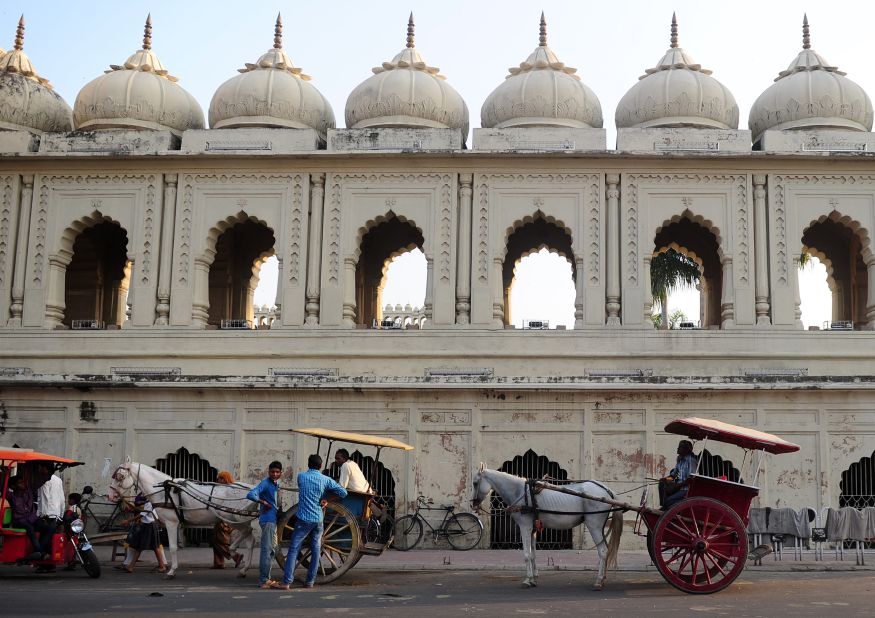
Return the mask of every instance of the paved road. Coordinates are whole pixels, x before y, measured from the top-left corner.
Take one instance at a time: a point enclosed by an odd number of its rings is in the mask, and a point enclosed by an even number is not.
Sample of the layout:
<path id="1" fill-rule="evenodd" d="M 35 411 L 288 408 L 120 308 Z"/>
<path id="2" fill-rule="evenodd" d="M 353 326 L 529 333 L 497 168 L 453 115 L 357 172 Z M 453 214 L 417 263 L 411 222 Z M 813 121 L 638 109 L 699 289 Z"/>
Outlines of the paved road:
<path id="1" fill-rule="evenodd" d="M 237 579 L 232 572 L 195 568 L 168 582 L 147 571 L 129 575 L 109 570 L 99 579 L 92 581 L 79 572 L 37 576 L 22 568 L 0 567 L 0 612 L 4 616 L 56 616 L 113 615 L 154 617 L 189 613 L 218 615 L 301 616 L 339 615 L 376 617 L 389 616 L 424 618 L 466 616 L 576 616 L 595 610 L 601 616 L 693 616 L 697 615 L 822 617 L 827 616 L 872 616 L 875 593 L 875 572 L 746 572 L 728 589 L 715 595 L 695 596 L 677 592 L 653 572 L 613 572 L 605 592 L 591 591 L 594 573 L 585 571 L 542 572 L 538 589 L 524 589 L 520 587 L 521 574 L 505 571 L 441 571 L 437 572 L 351 571 L 338 582 L 310 590 L 297 589 L 291 592 L 263 591 L 256 588 L 253 579 Z"/>

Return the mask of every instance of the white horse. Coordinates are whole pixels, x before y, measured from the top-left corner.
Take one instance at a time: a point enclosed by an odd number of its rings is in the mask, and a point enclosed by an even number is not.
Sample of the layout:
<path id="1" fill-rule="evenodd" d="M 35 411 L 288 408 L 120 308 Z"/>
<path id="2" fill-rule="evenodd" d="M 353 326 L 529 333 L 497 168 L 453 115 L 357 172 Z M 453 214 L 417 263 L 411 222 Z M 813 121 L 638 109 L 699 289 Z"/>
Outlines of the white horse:
<path id="1" fill-rule="evenodd" d="M 171 566 L 164 577 L 173 578 L 178 568 L 178 530 L 181 522 L 178 513 L 182 514 L 185 526 L 200 527 L 211 527 L 222 520 L 233 528 L 231 551 L 241 548 L 250 550 L 243 553 L 244 559 L 237 576 L 245 577 L 247 569 L 252 560 L 252 552 L 255 542 L 252 530 L 253 517 L 257 515 L 257 506 L 245 497 L 251 486 L 240 483 L 230 485 L 185 481 L 185 486 L 178 492 L 172 488 L 167 494 L 172 504 L 165 504 L 165 490 L 162 483 L 174 479 L 156 469 L 143 464 L 131 462 L 129 458 L 124 463 L 118 466 L 112 476 L 108 496 L 115 503 L 124 498 L 130 502 L 137 493 L 143 494 L 153 504 L 156 517 L 166 526 L 170 548 Z M 252 515 L 232 511 L 251 511 Z M 176 479 L 177 483 L 185 479 Z"/>
<path id="2" fill-rule="evenodd" d="M 599 560 L 598 574 L 593 589 L 602 591 L 606 576 L 606 569 L 616 565 L 617 553 L 623 528 L 622 513 L 601 502 L 545 489 L 537 493 L 535 499 L 538 510 L 538 517 L 544 527 L 555 529 L 570 529 L 584 522 L 598 550 Z M 487 469 L 483 463 L 473 477 L 474 493 L 471 506 L 476 509 L 492 490 L 496 492 L 504 502 L 511 517 L 520 530 L 527 575 L 523 582 L 524 587 L 536 587 L 538 573 L 535 558 L 535 514 L 525 507 L 532 507 L 526 479 L 499 471 Z M 596 497 L 612 497 L 611 492 L 601 484 L 591 481 L 565 485 L 564 487 Z M 610 529 L 606 537 L 604 529 L 610 517 Z"/>

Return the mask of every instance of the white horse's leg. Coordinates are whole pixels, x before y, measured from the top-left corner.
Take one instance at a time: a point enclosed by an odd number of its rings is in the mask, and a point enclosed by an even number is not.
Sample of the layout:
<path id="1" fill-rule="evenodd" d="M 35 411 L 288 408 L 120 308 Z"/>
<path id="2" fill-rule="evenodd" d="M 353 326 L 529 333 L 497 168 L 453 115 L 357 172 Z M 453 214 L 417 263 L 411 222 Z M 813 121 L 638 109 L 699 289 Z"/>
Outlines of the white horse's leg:
<path id="1" fill-rule="evenodd" d="M 608 549 L 605 537 L 603 532 L 606 516 L 602 514 L 587 516 L 584 521 L 596 546 L 599 558 L 599 565 L 596 580 L 593 586 L 593 590 L 599 591 L 603 589 L 606 575 L 606 565 Z"/>
<path id="2" fill-rule="evenodd" d="M 243 555 L 243 560 L 237 576 L 242 578 L 246 577 L 247 569 L 251 563 L 254 544 L 254 538 L 251 525 L 247 525 L 246 528 L 239 530 L 239 538 L 237 546 L 239 549 L 242 545 L 243 552 L 239 552 Z"/>
<path id="3" fill-rule="evenodd" d="M 536 586 L 532 545 L 532 520 L 528 517 L 520 517 L 516 519 L 520 534 L 523 547 L 524 562 L 526 566 L 526 577 L 522 582 L 524 587 L 531 587 Z"/>
<path id="4" fill-rule="evenodd" d="M 533 576 L 532 583 L 533 587 L 537 585 L 538 571 L 536 559 L 537 531 L 533 525 L 530 536 L 530 543 L 531 563 Z"/>
<path id="5" fill-rule="evenodd" d="M 178 539 L 177 537 L 179 524 L 175 512 L 168 515 L 164 515 L 163 519 L 167 532 L 170 551 L 171 564 L 169 569 L 165 575 L 165 579 L 170 579 L 174 577 L 178 567 Z"/>

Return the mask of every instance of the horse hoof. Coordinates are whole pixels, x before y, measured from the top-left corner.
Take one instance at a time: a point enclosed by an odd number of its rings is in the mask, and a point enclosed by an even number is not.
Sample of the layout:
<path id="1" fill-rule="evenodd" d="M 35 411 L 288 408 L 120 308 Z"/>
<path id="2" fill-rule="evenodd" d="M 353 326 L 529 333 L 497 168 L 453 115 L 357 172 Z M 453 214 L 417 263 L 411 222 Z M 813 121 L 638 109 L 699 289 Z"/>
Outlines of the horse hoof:
<path id="1" fill-rule="evenodd" d="M 523 581 L 525 582 L 522 582 L 522 587 L 525 588 L 531 588 L 535 586 L 535 584 L 531 582 L 527 581 Z"/>
<path id="2" fill-rule="evenodd" d="M 592 589 L 595 591 L 602 591 L 604 586 L 604 585 L 600 583 L 597 583 L 593 585 Z"/>
<path id="3" fill-rule="evenodd" d="M 175 574 L 173 573 L 168 573 L 164 575 L 163 579 L 166 580 L 170 580 L 175 578 Z"/>
<path id="4" fill-rule="evenodd" d="M 246 577 L 246 573 L 245 572 L 241 572 L 237 574 L 238 579 L 239 578 L 244 578 Z"/>

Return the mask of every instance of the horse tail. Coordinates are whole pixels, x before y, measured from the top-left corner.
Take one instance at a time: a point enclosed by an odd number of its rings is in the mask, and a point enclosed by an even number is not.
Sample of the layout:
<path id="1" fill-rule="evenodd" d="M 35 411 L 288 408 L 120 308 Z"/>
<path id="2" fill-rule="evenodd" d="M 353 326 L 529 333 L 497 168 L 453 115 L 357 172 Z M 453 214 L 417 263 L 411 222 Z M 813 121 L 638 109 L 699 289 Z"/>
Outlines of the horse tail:
<path id="1" fill-rule="evenodd" d="M 616 568 L 619 545 L 624 526 L 623 515 L 623 511 L 619 510 L 615 510 L 611 515 L 611 519 L 608 538 L 608 551 L 606 559 L 606 568 Z"/>

